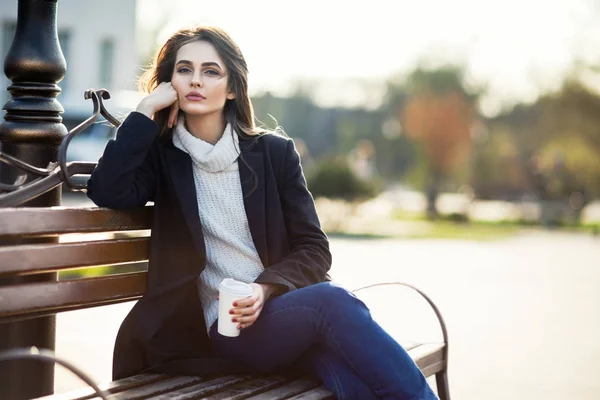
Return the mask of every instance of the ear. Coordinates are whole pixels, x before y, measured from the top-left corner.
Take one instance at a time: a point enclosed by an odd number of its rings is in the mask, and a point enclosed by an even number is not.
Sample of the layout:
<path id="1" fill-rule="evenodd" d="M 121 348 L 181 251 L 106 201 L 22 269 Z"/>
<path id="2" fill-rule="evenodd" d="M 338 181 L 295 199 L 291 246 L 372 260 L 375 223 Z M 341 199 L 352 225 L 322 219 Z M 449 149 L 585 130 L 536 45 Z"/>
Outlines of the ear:
<path id="1" fill-rule="evenodd" d="M 226 97 L 228 100 L 232 100 L 236 98 L 235 92 L 231 91 L 229 92 L 228 92 Z"/>

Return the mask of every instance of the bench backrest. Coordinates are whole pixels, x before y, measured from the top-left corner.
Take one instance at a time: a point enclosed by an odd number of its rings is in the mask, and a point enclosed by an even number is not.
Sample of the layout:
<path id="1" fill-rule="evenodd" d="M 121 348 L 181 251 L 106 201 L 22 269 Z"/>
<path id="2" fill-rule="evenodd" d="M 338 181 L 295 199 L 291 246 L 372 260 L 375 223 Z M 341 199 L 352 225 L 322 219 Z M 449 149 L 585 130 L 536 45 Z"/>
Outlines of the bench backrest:
<path id="1" fill-rule="evenodd" d="M 37 208 L 0 208 L 0 322 L 48 315 L 59 312 L 117 303 L 140 298 L 146 290 L 146 271 L 114 274 L 96 277 L 55 281 L 52 277 L 57 272 L 71 269 L 113 265 L 124 269 L 134 263 L 146 263 L 148 258 L 149 236 L 152 214 L 152 206 L 136 209 L 121 211 L 97 208 L 69 208 L 59 207 Z M 33 279 L 19 279 L 31 275 L 40 276 L 39 283 Z"/>

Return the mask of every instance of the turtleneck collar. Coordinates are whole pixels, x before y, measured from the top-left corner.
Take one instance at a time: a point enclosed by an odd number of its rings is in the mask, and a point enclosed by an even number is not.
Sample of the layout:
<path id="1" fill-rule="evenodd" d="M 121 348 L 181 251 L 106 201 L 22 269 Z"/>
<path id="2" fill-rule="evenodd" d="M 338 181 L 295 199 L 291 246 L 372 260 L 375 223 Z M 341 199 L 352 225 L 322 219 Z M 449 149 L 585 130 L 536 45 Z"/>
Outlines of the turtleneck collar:
<path id="1" fill-rule="evenodd" d="M 194 136 L 185 128 L 184 117 L 181 115 L 173 131 L 173 144 L 178 148 L 190 155 L 194 164 L 199 168 L 211 172 L 222 172 L 235 162 L 236 162 L 240 152 L 238 135 L 234 132 L 230 124 L 226 126 L 223 134 L 216 144 L 213 145 L 205 141 Z"/>

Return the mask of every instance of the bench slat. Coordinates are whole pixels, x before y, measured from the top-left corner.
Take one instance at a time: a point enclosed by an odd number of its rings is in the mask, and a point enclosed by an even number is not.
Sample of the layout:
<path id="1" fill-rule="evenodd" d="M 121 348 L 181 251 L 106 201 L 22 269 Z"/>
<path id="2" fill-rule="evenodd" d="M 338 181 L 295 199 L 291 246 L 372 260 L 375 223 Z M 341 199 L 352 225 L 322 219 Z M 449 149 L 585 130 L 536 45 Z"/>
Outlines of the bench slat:
<path id="1" fill-rule="evenodd" d="M 146 290 L 146 271 L 124 274 L 110 275 L 101 277 L 54 282 L 27 284 L 20 284 L 0 287 L 0 322 L 11 320 L 21 319 L 101 305 L 115 304 L 140 298 Z"/>
<path id="2" fill-rule="evenodd" d="M 421 369 L 421 370 L 425 377 L 431 376 L 438 373 L 439 372 L 446 370 L 447 365 L 446 361 L 442 361 L 434 363 L 433 363 L 426 366 Z"/>
<path id="3" fill-rule="evenodd" d="M 75 208 L 57 207 L 35 208 L 0 208 L 0 237 L 7 236 L 28 236 L 61 234 L 140 230 L 151 229 L 153 206 L 147 206 L 134 209 L 122 210 L 116 210 L 101 208 Z"/>
<path id="4" fill-rule="evenodd" d="M 102 390 L 112 394 L 135 388 L 167 379 L 170 376 L 162 374 L 141 374 L 115 381 L 97 385 Z M 86 400 L 96 398 L 96 395 L 93 389 L 89 387 L 85 387 L 64 393 L 45 396 L 35 399 L 38 400 Z"/>
<path id="5" fill-rule="evenodd" d="M 181 400 L 196 399 L 208 395 L 232 385 L 251 379 L 251 376 L 239 375 L 241 376 L 227 376 L 214 379 L 184 388 L 153 398 L 153 400 Z"/>
<path id="6" fill-rule="evenodd" d="M 254 396 L 248 397 L 249 400 L 269 400 L 277 398 L 286 398 L 320 387 L 321 383 L 315 379 L 306 377 L 291 382 L 288 384 L 275 388 Z"/>
<path id="7" fill-rule="evenodd" d="M 245 399 L 253 395 L 255 395 L 282 385 L 288 383 L 290 379 L 282 376 L 274 375 L 272 376 L 256 378 L 239 384 L 234 385 L 218 393 L 205 397 L 206 400 L 222 400 L 226 399 L 231 400 L 236 400 Z"/>
<path id="8" fill-rule="evenodd" d="M 203 378 L 192 376 L 183 376 L 181 377 L 173 377 L 156 383 L 117 393 L 111 396 L 111 400 L 134 400 L 152 398 L 156 396 L 187 387 L 202 381 Z"/>
<path id="9" fill-rule="evenodd" d="M 434 371 L 428 371 L 427 375 L 423 370 L 427 368 L 432 369 L 431 367 L 444 362 L 445 352 L 445 343 L 429 343 L 427 344 L 422 344 L 408 351 L 408 353 L 418 366 L 423 372 L 426 377 L 442 370 L 444 368 Z"/>
<path id="10" fill-rule="evenodd" d="M 70 268 L 100 265 L 119 264 L 148 260 L 149 238 L 142 238 L 118 239 L 117 240 L 74 243 L 29 244 L 23 245 L 0 247 L 0 275 L 17 275 L 56 271 Z"/>
<path id="11" fill-rule="evenodd" d="M 414 348 L 418 347 L 422 345 L 420 343 L 412 342 L 405 342 L 407 343 L 402 342 L 402 347 L 408 352 L 411 350 L 416 349 Z"/>
<path id="12" fill-rule="evenodd" d="M 288 398 L 287 400 L 317 400 L 330 399 L 334 399 L 334 398 L 330 391 L 329 391 L 323 387 L 319 387 L 311 390 L 307 392 L 296 395 Z"/>

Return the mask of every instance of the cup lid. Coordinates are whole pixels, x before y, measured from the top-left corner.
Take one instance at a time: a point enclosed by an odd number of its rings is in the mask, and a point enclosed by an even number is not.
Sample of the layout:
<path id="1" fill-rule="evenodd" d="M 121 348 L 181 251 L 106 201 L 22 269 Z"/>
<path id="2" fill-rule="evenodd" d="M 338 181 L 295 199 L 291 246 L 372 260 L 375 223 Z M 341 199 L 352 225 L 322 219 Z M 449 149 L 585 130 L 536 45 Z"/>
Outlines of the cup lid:
<path id="1" fill-rule="evenodd" d="M 248 284 L 231 278 L 226 278 L 221 281 L 219 286 L 219 290 L 222 290 L 234 295 L 244 296 L 248 296 L 252 295 L 253 291 L 252 287 Z"/>

